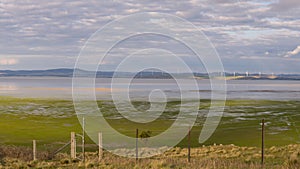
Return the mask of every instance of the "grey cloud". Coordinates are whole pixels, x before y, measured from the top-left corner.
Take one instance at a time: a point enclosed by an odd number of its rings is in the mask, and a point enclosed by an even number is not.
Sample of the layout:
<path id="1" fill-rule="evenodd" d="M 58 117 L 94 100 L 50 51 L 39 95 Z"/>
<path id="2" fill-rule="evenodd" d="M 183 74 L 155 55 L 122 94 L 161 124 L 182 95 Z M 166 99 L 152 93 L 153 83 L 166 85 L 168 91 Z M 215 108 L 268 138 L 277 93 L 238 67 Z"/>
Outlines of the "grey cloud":
<path id="1" fill-rule="evenodd" d="M 279 11 L 288 11 L 292 9 L 299 8 L 300 6 L 300 1 L 298 0 L 279 0 L 279 2 L 277 3 L 272 4 L 271 7 L 272 5 L 272 10 Z"/>

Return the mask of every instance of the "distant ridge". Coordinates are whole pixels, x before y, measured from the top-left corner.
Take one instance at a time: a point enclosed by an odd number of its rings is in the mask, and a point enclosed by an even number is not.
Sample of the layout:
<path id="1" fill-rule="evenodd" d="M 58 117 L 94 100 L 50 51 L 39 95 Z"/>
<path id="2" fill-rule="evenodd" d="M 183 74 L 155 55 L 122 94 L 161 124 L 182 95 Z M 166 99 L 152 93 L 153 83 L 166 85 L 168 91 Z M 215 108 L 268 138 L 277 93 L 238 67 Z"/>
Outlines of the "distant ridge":
<path id="1" fill-rule="evenodd" d="M 61 68 L 59 69 L 37 70 L 0 70 L 0 77 L 41 77 L 45 76 L 56 77 L 72 77 L 75 70 L 77 75 L 81 77 L 94 77 L 95 73 L 96 72 L 79 69 L 75 69 Z M 221 76 L 221 73 L 210 73 L 211 76 L 217 79 L 234 80 L 300 80 L 300 74 L 271 74 L 273 75 L 267 74 L 253 74 L 231 73 L 224 73 L 225 77 Z M 127 72 L 117 72 L 109 71 L 103 72 L 105 71 L 100 71 L 96 73 L 96 78 L 110 78 L 114 77 L 125 78 L 127 77 L 144 78 L 171 79 L 172 77 L 170 74 L 162 72 L 154 71 L 145 71 L 137 73 Z M 210 76 L 206 73 L 194 73 L 192 77 L 189 73 L 174 73 L 173 76 L 185 78 L 208 79 Z"/>
<path id="2" fill-rule="evenodd" d="M 49 76 L 66 77 L 72 77 L 73 75 L 73 69 L 69 69 L 61 68 L 63 69 L 58 69 L 40 70 L 0 70 L 0 75 L 1 77 L 18 76 Z"/>

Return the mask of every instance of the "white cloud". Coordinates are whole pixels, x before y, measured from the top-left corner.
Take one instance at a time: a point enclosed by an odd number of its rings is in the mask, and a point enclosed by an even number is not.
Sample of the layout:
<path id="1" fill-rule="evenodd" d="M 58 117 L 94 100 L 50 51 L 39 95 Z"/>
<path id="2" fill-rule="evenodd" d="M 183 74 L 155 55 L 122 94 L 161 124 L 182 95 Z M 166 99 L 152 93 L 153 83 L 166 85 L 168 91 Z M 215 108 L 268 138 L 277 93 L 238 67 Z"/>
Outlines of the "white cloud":
<path id="1" fill-rule="evenodd" d="M 18 63 L 18 60 L 13 58 L 1 58 L 0 61 L 0 65 L 14 65 Z"/>
<path id="2" fill-rule="evenodd" d="M 298 55 L 300 52 L 300 46 L 298 46 L 292 51 L 287 52 L 285 56 L 283 57 L 290 57 L 296 55 Z"/>
<path id="3" fill-rule="evenodd" d="M 241 56 L 240 59 L 256 60 L 270 60 L 274 59 L 274 58 L 263 56 Z"/>
<path id="4" fill-rule="evenodd" d="M 265 1 L 253 0 L 198 0 L 178 1 L 171 3 L 167 1 L 156 1 L 146 0 L 142 1 L 124 0 L 105 1 L 56 0 L 50 1 L 42 0 L 38 1 L 32 0 L 21 1 L 15 0 L 2 0 L 0 4 L 0 54 L 5 58 L 16 58 L 19 63 L 15 65 L 16 69 L 21 69 L 25 68 L 36 69 L 41 65 L 46 68 L 58 66 L 63 67 L 72 66 L 71 63 L 75 61 L 80 49 L 87 39 L 96 31 L 110 21 L 126 15 L 138 12 L 160 12 L 174 14 L 188 20 L 201 28 L 217 49 L 222 58 L 232 58 L 236 64 L 251 58 L 255 61 L 255 56 L 268 56 L 271 63 L 272 57 L 292 56 L 296 53 L 300 53 L 296 49 L 287 53 L 287 49 L 292 49 L 300 43 L 300 10 L 295 9 L 300 6 L 300 0 L 269 0 Z M 2 61 L 1 65 L 10 65 L 14 61 Z M 49 62 L 49 56 L 60 56 Z M 139 48 L 145 44 L 142 41 L 137 43 Z M 120 54 L 129 53 L 132 51 L 127 49 Z M 299 64 L 294 70 L 299 71 Z M 290 61 L 297 58 L 284 59 Z M 279 67 L 275 63 L 274 68 Z M 13 66 L 7 66 L 10 70 Z M 288 64 L 286 67 L 292 68 Z M 7 67 L 1 66 L 1 69 Z M 154 42 L 159 45 L 158 41 Z M 122 31 L 117 29 L 114 31 Z M 253 63 L 253 67 L 257 66 Z"/>

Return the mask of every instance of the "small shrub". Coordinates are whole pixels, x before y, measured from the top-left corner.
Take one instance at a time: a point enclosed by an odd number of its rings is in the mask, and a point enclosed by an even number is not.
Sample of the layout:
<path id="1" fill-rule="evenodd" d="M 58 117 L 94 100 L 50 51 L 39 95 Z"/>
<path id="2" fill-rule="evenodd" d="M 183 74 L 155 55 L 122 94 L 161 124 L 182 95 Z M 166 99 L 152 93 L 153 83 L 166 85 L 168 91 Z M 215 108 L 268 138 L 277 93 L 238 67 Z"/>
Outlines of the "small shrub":
<path id="1" fill-rule="evenodd" d="M 142 140 L 143 141 L 146 143 L 147 143 L 149 137 L 151 137 L 152 132 L 150 131 L 142 131 L 142 132 L 139 136 Z"/>
<path id="2" fill-rule="evenodd" d="M 152 132 L 150 131 L 142 131 L 142 133 L 138 136 L 142 139 L 145 139 L 151 137 Z"/>

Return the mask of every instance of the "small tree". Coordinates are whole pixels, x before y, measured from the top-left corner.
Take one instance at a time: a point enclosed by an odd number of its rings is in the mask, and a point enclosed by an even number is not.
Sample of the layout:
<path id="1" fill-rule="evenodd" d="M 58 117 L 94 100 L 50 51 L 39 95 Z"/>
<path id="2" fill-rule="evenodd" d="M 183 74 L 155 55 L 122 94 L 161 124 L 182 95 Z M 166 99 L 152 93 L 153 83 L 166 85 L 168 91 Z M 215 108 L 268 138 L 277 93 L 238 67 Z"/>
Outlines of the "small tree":
<path id="1" fill-rule="evenodd" d="M 149 137 L 151 137 L 152 132 L 148 130 L 149 131 L 142 131 L 140 135 L 139 136 L 141 139 L 142 140 L 146 143 L 147 143 Z"/>

